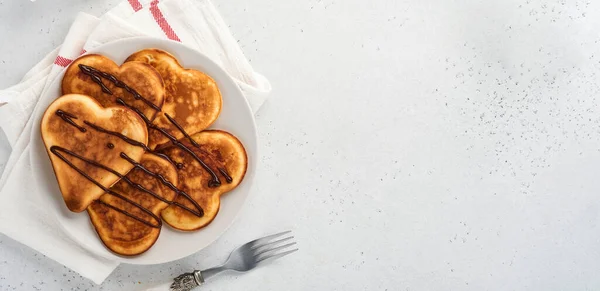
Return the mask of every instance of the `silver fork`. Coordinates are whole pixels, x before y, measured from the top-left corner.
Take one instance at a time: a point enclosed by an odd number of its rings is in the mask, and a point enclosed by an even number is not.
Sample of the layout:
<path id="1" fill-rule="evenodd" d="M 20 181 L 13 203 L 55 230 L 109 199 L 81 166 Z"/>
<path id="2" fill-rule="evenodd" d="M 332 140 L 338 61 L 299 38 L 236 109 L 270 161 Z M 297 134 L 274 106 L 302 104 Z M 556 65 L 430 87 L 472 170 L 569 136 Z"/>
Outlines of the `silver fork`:
<path id="1" fill-rule="evenodd" d="M 227 260 L 223 265 L 202 271 L 198 270 L 178 276 L 170 286 L 170 291 L 188 291 L 203 284 L 208 279 L 222 272 L 229 270 L 240 272 L 245 272 L 251 270 L 267 261 L 274 260 L 292 253 L 298 250 L 295 246 L 296 242 L 291 241 L 294 237 L 290 235 L 280 239 L 276 240 L 275 239 L 291 233 L 290 230 L 251 241 L 239 247 L 232 252 Z M 288 242 L 284 244 L 281 243 Z"/>

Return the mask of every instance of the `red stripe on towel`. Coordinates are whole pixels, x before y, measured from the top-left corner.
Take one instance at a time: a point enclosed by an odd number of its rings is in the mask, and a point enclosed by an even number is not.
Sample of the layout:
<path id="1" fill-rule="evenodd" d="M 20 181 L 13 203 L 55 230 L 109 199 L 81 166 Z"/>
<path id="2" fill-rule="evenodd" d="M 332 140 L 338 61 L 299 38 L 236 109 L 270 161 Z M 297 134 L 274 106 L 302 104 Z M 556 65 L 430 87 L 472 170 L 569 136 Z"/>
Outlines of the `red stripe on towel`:
<path id="1" fill-rule="evenodd" d="M 65 58 L 61 56 L 57 56 L 57 57 L 54 63 L 55 64 L 62 67 L 67 67 L 73 60 Z"/>
<path id="2" fill-rule="evenodd" d="M 142 9 L 142 4 L 138 1 L 140 0 L 128 0 L 129 3 L 134 11 L 136 12 Z"/>
<path id="3" fill-rule="evenodd" d="M 158 7 L 158 0 L 155 0 L 150 3 L 150 11 L 155 20 L 160 27 L 168 38 L 175 41 L 181 42 L 181 41 L 175 32 L 167 21 L 164 17 L 164 16 Z"/>

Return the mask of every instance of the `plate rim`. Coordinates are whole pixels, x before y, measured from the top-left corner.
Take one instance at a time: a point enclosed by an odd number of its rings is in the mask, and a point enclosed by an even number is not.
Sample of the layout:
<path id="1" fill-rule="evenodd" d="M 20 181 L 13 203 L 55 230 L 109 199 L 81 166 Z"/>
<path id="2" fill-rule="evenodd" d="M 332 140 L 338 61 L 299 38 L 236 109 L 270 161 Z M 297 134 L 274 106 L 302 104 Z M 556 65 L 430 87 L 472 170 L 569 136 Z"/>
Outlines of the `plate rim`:
<path id="1" fill-rule="evenodd" d="M 101 54 L 108 47 L 114 47 L 127 42 L 127 46 L 138 46 L 143 48 L 135 48 L 131 53 L 141 49 L 150 48 L 162 49 L 172 54 L 178 54 L 174 51 L 186 50 L 190 51 L 203 60 L 197 62 L 208 64 L 232 85 L 230 88 L 243 99 L 243 108 L 249 115 L 251 132 L 252 141 L 244 141 L 244 146 L 248 157 L 252 157 L 253 161 L 249 161 L 247 170 L 242 182 L 246 184 L 247 192 L 240 202 L 237 210 L 226 224 L 211 238 L 206 241 L 201 247 L 195 248 L 187 254 L 179 255 L 160 260 L 148 261 L 139 258 L 143 257 L 145 253 L 130 257 L 118 255 L 106 248 L 100 238 L 96 237 L 106 249 L 105 253 L 100 252 L 80 239 L 63 224 L 61 210 L 53 206 L 52 214 L 60 228 L 71 239 L 88 252 L 106 259 L 123 263 L 137 265 L 152 265 L 172 262 L 192 255 L 211 245 L 227 231 L 235 221 L 246 204 L 253 188 L 255 173 L 258 161 L 258 133 L 254 114 L 249 103 L 233 77 L 226 72 L 223 68 L 207 56 L 196 49 L 182 43 L 170 40 L 144 36 L 121 39 L 105 43 L 77 57 L 92 54 Z M 31 133 L 31 141 L 36 140 L 35 135 L 41 137 L 39 120 L 46 108 L 42 106 L 35 106 L 33 113 L 33 129 Z M 47 97 L 47 95 L 54 94 L 50 91 L 62 80 L 68 66 L 60 70 L 47 87 L 47 91 L 42 94 L 39 100 L 49 99 L 53 101 L 60 97 Z M 41 195 L 48 203 L 57 203 L 49 195 Z M 181 232 L 164 225 L 161 234 L 166 230 Z M 43 154 L 37 153 L 48 159 L 45 147 L 42 143 Z M 177 58 L 182 67 L 189 68 L 181 59 Z M 246 142 L 251 142 L 251 151 L 249 151 Z M 97 235 L 90 221 L 89 228 Z M 34 173 L 34 179 L 40 179 L 40 175 Z M 84 211 L 75 215 L 88 215 Z M 54 182 L 49 183 L 57 183 L 56 179 L 53 174 Z M 220 200 L 223 200 L 223 196 L 229 193 L 224 193 Z M 59 204 L 65 202 L 60 199 Z M 166 49 L 168 45 L 172 50 Z M 238 138 L 236 133 L 231 133 Z"/>

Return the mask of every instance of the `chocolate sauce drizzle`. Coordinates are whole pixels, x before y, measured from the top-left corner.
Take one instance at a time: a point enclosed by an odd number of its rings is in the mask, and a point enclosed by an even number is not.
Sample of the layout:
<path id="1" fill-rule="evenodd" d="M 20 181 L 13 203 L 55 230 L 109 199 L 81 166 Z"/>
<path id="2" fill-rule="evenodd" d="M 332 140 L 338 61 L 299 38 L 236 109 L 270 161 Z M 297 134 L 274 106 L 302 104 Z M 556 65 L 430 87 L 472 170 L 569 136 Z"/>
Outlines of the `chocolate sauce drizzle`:
<path id="1" fill-rule="evenodd" d="M 101 87 L 102 91 L 108 94 L 113 95 L 109 88 L 103 83 L 101 77 L 105 78 L 111 82 L 117 87 L 125 89 L 128 92 L 133 95 L 136 100 L 142 100 L 143 102 L 157 111 L 159 111 L 162 109 L 156 105 L 149 100 L 141 96 L 138 92 L 121 81 L 114 76 L 108 73 L 103 72 L 96 69 L 87 65 L 79 64 L 80 70 L 85 74 L 91 77 L 91 79 Z"/>
<path id="2" fill-rule="evenodd" d="M 86 128 L 83 127 L 74 122 L 73 119 L 77 119 L 77 117 L 60 109 L 55 112 L 56 116 L 57 115 L 62 119 L 71 125 L 77 128 L 82 132 L 86 132 Z"/>
<path id="3" fill-rule="evenodd" d="M 204 153 L 208 156 L 210 156 L 210 155 L 207 151 L 203 150 L 199 144 L 177 123 L 175 119 L 170 116 L 166 113 L 164 113 L 165 117 L 184 135 L 184 137 L 188 139 L 192 145 Z M 232 183 L 233 180 L 226 170 L 226 169 L 222 168 L 218 168 L 219 172 L 225 177 L 225 179 L 227 183 Z"/>
<path id="4" fill-rule="evenodd" d="M 186 193 L 175 186 L 162 175 L 151 171 L 122 152 L 120 153 L 120 157 L 126 160 L 139 169 L 151 176 L 158 179 L 163 184 L 178 194 L 183 196 L 190 200 L 194 206 L 198 211 L 190 209 L 189 207 L 177 202 L 168 200 L 156 193 L 144 187 L 140 184 L 134 182 L 126 176 L 121 174 L 113 169 L 89 159 L 76 154 L 70 151 L 66 152 L 85 162 L 93 165 L 111 173 L 118 177 L 133 187 L 148 194 L 161 201 L 170 205 L 176 205 L 186 210 L 199 217 L 203 217 L 203 210 L 200 205 L 196 202 Z"/>
<path id="5" fill-rule="evenodd" d="M 109 149 L 113 149 L 114 148 L 114 144 L 113 144 L 109 142 L 108 144 L 107 142 L 107 146 Z"/>
<path id="6" fill-rule="evenodd" d="M 151 171 L 122 152 L 120 153 L 120 157 L 126 160 L 136 167 L 153 177 L 157 178 L 160 182 L 174 191 L 179 195 L 181 195 L 188 199 L 197 210 L 194 210 L 176 201 L 170 201 L 138 184 L 133 182 L 129 178 L 110 168 L 95 161 L 90 160 L 71 151 L 57 146 L 53 146 L 50 151 L 55 154 L 78 172 L 108 193 L 118 197 L 142 210 L 147 213 L 152 213 L 142 206 L 111 190 L 104 187 L 98 182 L 94 180 L 61 155 L 56 151 L 62 151 L 83 161 L 107 171 L 115 175 L 135 188 L 149 194 L 163 202 L 180 207 L 199 217 L 203 216 L 204 212 L 201 206 L 185 192 L 179 189 L 170 182 L 163 176 L 157 173 Z M 108 130 L 88 121 L 84 121 L 85 124 L 95 130 L 103 133 L 115 136 L 132 145 L 141 147 L 145 150 L 152 152 L 146 145 L 117 132 Z M 99 202 L 126 215 L 144 223 L 149 226 L 158 227 L 141 219 L 126 211 L 119 209 L 100 200 L 96 200 Z M 77 119 L 74 115 L 61 110 L 61 114 L 70 118 Z M 175 163 L 167 156 L 160 153 L 153 154 L 165 156 L 171 163 Z M 107 146 L 112 149 L 115 145 L 109 142 Z M 153 218 L 157 217 L 154 214 Z"/>
<path id="7" fill-rule="evenodd" d="M 225 177 L 227 183 L 232 183 L 233 179 L 232 178 L 224 168 L 218 168 L 219 172 Z"/>
<path id="8" fill-rule="evenodd" d="M 121 151 L 120 156 L 125 159 L 137 168 L 143 171 L 149 175 L 157 179 L 164 185 L 168 187 L 174 191 L 179 195 L 186 197 L 194 206 L 198 211 L 193 210 L 182 204 L 176 201 L 169 201 L 163 198 L 159 198 L 154 195 L 158 199 L 171 205 L 175 205 L 184 209 L 201 218 L 204 214 L 202 207 L 184 191 L 179 189 L 169 181 L 165 177 L 158 173 L 153 172 L 148 169 L 138 162 L 132 159 Z M 144 190 L 142 186 L 138 184 L 134 185 L 130 183 L 129 179 L 125 180 L 131 185 L 143 191 L 147 192 L 147 190 Z M 148 193 L 152 195 L 149 191 Z"/>
<path id="9" fill-rule="evenodd" d="M 83 176 L 106 192 L 138 208 L 155 220 L 158 224 L 153 224 L 128 212 L 111 205 L 100 200 L 98 202 L 146 225 L 155 228 L 161 228 L 162 220 L 152 212 L 141 205 L 104 186 L 84 172 L 63 156 L 60 151 L 83 161 L 112 173 L 133 187 L 139 190 L 149 194 L 163 202 L 180 207 L 199 217 L 204 215 L 203 210 L 199 204 L 186 193 L 175 186 L 163 176 L 151 171 L 122 152 L 120 156 L 142 171 L 155 178 L 178 194 L 184 196 L 193 204 L 197 211 L 175 201 L 170 201 L 137 183 L 135 183 L 125 176 L 110 168 L 95 161 L 87 159 L 67 149 L 57 146 L 51 146 L 50 151 Z M 208 183 L 208 187 L 219 187 L 221 183 L 217 175 L 197 154 L 166 131 L 152 123 L 147 116 L 138 109 L 126 103 L 120 96 L 116 98 L 117 103 L 135 111 L 144 121 L 149 128 L 156 130 L 165 136 L 176 146 L 187 152 L 212 176 Z M 136 100 L 140 100 L 155 110 L 160 112 L 160 108 L 149 100 L 140 95 L 137 91 L 127 85 L 112 75 L 79 63 L 80 70 L 100 86 L 104 93 L 113 95 L 112 91 L 102 82 L 102 77 L 108 80 L 118 87 L 124 89 L 131 94 Z M 130 138 L 118 132 L 108 130 L 87 121 L 83 123 L 100 132 L 115 136 L 132 145 L 143 148 L 147 152 L 159 156 L 174 165 L 179 169 L 183 168 L 183 163 L 176 163 L 167 155 L 153 151 L 145 144 Z M 168 114 L 164 113 L 166 118 L 189 140 L 192 145 L 208 155 L 192 137 Z M 59 109 L 55 113 L 69 124 L 77 128 L 83 133 L 87 129 L 72 121 L 78 117 Z M 232 183 L 232 178 L 224 168 L 218 168 L 219 173 L 224 176 L 227 183 Z M 114 144 L 108 143 L 107 147 L 113 150 Z"/>
<path id="10" fill-rule="evenodd" d="M 94 166 L 108 171 L 114 174 L 119 173 L 95 161 L 86 158 L 74 152 L 59 146 L 51 146 L 50 151 L 87 179 L 99 187 L 104 191 L 134 206 L 150 216 L 154 220 L 157 222 L 155 225 L 128 212 L 113 206 L 100 200 L 95 200 L 117 211 L 142 223 L 150 227 L 159 228 L 162 226 L 162 220 L 152 212 L 141 205 L 108 188 L 104 187 L 101 183 L 95 180 L 82 170 L 76 166 L 64 156 L 60 153 L 62 152 Z"/>
<path id="11" fill-rule="evenodd" d="M 158 131 L 165 136 L 176 146 L 180 148 L 188 153 L 211 175 L 211 179 L 208 183 L 208 186 L 212 188 L 220 186 L 221 182 L 216 174 L 212 169 L 189 148 L 182 143 L 173 136 L 163 129 L 150 122 L 150 120 L 138 109 L 128 104 L 121 98 L 117 98 L 117 103 L 133 110 L 142 118 L 149 128 L 153 129 Z"/>
<path id="12" fill-rule="evenodd" d="M 210 154 L 206 151 L 202 149 L 200 145 L 177 123 L 176 120 L 171 117 L 166 113 L 164 113 L 165 117 L 189 140 L 191 144 L 204 153 L 210 158 Z M 200 163 L 214 178 L 216 177 L 217 186 L 221 185 L 221 183 L 216 175 L 211 169 L 200 160 L 196 158 Z M 228 173 L 225 168 L 218 168 L 219 172 L 224 176 L 227 183 L 231 183 L 233 181 L 231 177 Z M 189 148 L 187 151 L 189 152 Z M 210 187 L 210 182 L 209 185 Z"/>
<path id="13" fill-rule="evenodd" d="M 111 169 L 105 169 L 107 170 L 124 180 L 132 186 L 149 194 L 166 203 L 175 205 L 185 209 L 199 217 L 203 217 L 203 210 L 200 205 L 186 193 L 175 186 L 163 176 L 149 170 L 139 163 L 129 157 L 121 151 L 120 156 L 129 162 L 135 167 L 156 178 L 179 195 L 183 196 L 189 200 L 197 210 L 197 211 L 191 209 L 177 202 L 173 203 L 161 197 L 155 193 L 144 189 L 141 185 L 133 183 L 131 180 L 115 171 Z M 108 130 L 88 121 L 84 121 L 84 123 L 99 132 L 115 136 L 132 145 L 143 148 L 146 151 L 164 158 L 173 164 L 176 164 L 167 155 L 153 151 L 144 144 L 128 137 L 118 132 Z"/>
<path id="14" fill-rule="evenodd" d="M 162 158 L 166 160 L 173 165 L 180 169 L 179 165 L 180 163 L 176 164 L 171 158 L 166 155 L 152 150 L 145 144 L 138 141 L 132 139 L 118 132 L 108 130 L 87 121 L 84 121 L 84 123 L 92 128 L 97 131 L 114 136 L 115 136 L 132 145 L 143 148 L 147 152 L 153 154 Z"/>
<path id="15" fill-rule="evenodd" d="M 182 126 L 181 126 L 170 116 L 166 113 L 164 113 L 165 117 L 184 135 L 184 137 L 188 139 L 192 145 L 196 147 L 196 148 L 200 148 L 200 145 L 184 130 Z"/>
<path id="16" fill-rule="evenodd" d="M 210 156 L 210 155 L 207 151 L 203 150 L 199 144 L 177 123 L 175 119 L 170 116 L 166 113 L 164 113 L 165 117 L 187 138 L 190 142 L 191 144 L 204 153 L 208 156 Z M 219 172 L 224 176 L 227 183 L 232 183 L 233 180 L 226 170 L 226 169 L 222 168 L 218 168 Z"/>
<path id="17" fill-rule="evenodd" d="M 140 115 L 148 127 L 158 131 L 165 136 L 175 145 L 187 152 L 212 176 L 208 183 L 208 187 L 217 187 L 221 185 L 221 181 L 215 172 L 201 159 L 190 149 L 179 141 L 165 130 L 151 123 L 148 117 L 140 110 L 126 103 L 121 97 L 117 97 L 116 101 L 121 105 L 125 106 L 133 110 Z M 142 96 L 136 91 L 112 75 L 101 71 L 87 65 L 79 64 L 80 70 L 85 74 L 91 77 L 92 80 L 100 86 L 103 91 L 108 94 L 113 95 L 109 88 L 102 82 L 102 77 L 108 80 L 118 87 L 124 89 L 133 95 L 136 100 L 143 100 L 144 103 L 150 106 L 155 110 L 160 111 L 160 108 L 147 99 Z M 164 112 L 166 118 L 188 139 L 193 146 L 200 148 L 200 145 L 192 139 L 190 135 L 177 123 L 175 119 Z M 183 164 L 179 163 L 176 164 L 166 155 L 150 151 L 152 153 L 161 157 L 165 158 L 179 169 L 183 168 Z M 218 171 L 224 176 L 227 183 L 231 183 L 232 179 L 224 168 L 218 168 Z"/>

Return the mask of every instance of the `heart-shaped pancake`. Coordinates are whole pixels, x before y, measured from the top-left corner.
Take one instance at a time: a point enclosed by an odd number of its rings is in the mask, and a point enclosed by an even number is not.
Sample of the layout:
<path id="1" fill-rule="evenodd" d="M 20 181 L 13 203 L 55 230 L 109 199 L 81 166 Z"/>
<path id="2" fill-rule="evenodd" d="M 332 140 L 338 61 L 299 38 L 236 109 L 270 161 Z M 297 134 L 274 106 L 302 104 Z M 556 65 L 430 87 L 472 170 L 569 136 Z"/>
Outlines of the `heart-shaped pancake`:
<path id="1" fill-rule="evenodd" d="M 166 154 L 176 163 L 180 163 L 184 165 L 179 171 L 179 188 L 184 191 L 202 207 L 204 214 L 201 218 L 179 207 L 170 206 L 163 210 L 161 214 L 164 221 L 176 229 L 187 231 L 196 230 L 209 224 L 215 217 L 219 211 L 221 195 L 235 188 L 242 180 L 246 172 L 248 161 L 244 147 L 238 139 L 229 133 L 217 130 L 207 130 L 190 136 L 200 147 L 195 146 L 187 139 L 179 141 L 186 147 L 192 150 L 196 156 L 204 162 L 215 174 L 220 176 L 221 185 L 215 187 L 210 185 L 213 176 L 187 151 L 176 145 L 171 146 L 161 150 L 160 152 Z M 189 200 L 180 195 L 174 200 L 188 207 L 193 207 Z"/>
<path id="2" fill-rule="evenodd" d="M 91 221 L 100 238 L 109 249 L 118 254 L 129 256 L 141 254 L 149 249 L 157 240 L 161 231 L 160 224 L 160 212 L 169 205 L 168 203 L 176 197 L 177 192 L 163 182 L 156 176 L 150 175 L 147 170 L 164 178 L 167 182 L 176 187 L 178 183 L 177 169 L 170 162 L 155 155 L 146 153 L 139 164 L 145 168 L 135 168 L 110 189 L 114 191 L 139 205 L 153 214 L 154 218 L 140 208 L 112 194 L 105 194 L 87 208 Z M 165 200 L 158 199 L 155 194 Z M 136 185 L 142 186 L 144 190 Z"/>
<path id="3" fill-rule="evenodd" d="M 152 120 L 162 105 L 165 97 L 165 88 L 162 79 L 156 70 L 147 64 L 136 62 L 129 62 L 119 66 L 110 59 L 102 55 L 90 54 L 76 59 L 67 69 L 62 81 L 62 94 L 76 93 L 94 97 L 105 107 L 117 105 L 117 98 L 121 98 L 128 104 L 138 109 L 147 117 Z"/>
<path id="4" fill-rule="evenodd" d="M 93 98 L 85 95 L 75 94 L 68 94 L 57 99 L 46 109 L 41 122 L 41 135 L 52 164 L 59 186 L 66 204 L 71 211 L 80 212 L 86 209 L 92 201 L 97 199 L 111 186 L 119 180 L 119 176 L 113 173 L 124 175 L 131 170 L 135 165 L 121 156 L 125 155 L 133 161 L 139 161 L 144 153 L 144 148 L 140 144 L 147 144 L 148 134 L 144 121 L 133 111 L 122 106 L 103 107 Z"/>
<path id="5" fill-rule="evenodd" d="M 191 135 L 207 128 L 216 120 L 221 110 L 222 102 L 221 95 L 216 83 L 211 77 L 197 70 L 183 68 L 172 54 L 156 49 L 146 49 L 135 53 L 128 57 L 125 64 L 129 62 L 139 62 L 146 63 L 155 68 L 163 79 L 166 90 L 166 95 L 162 110 L 153 123 L 159 127 L 164 129 L 171 135 L 178 139 L 184 138 L 184 131 Z M 155 130 L 149 129 L 149 147 L 153 149 L 157 146 L 168 142 L 169 138 Z M 183 130 L 179 129 L 169 118 L 170 116 Z"/>

